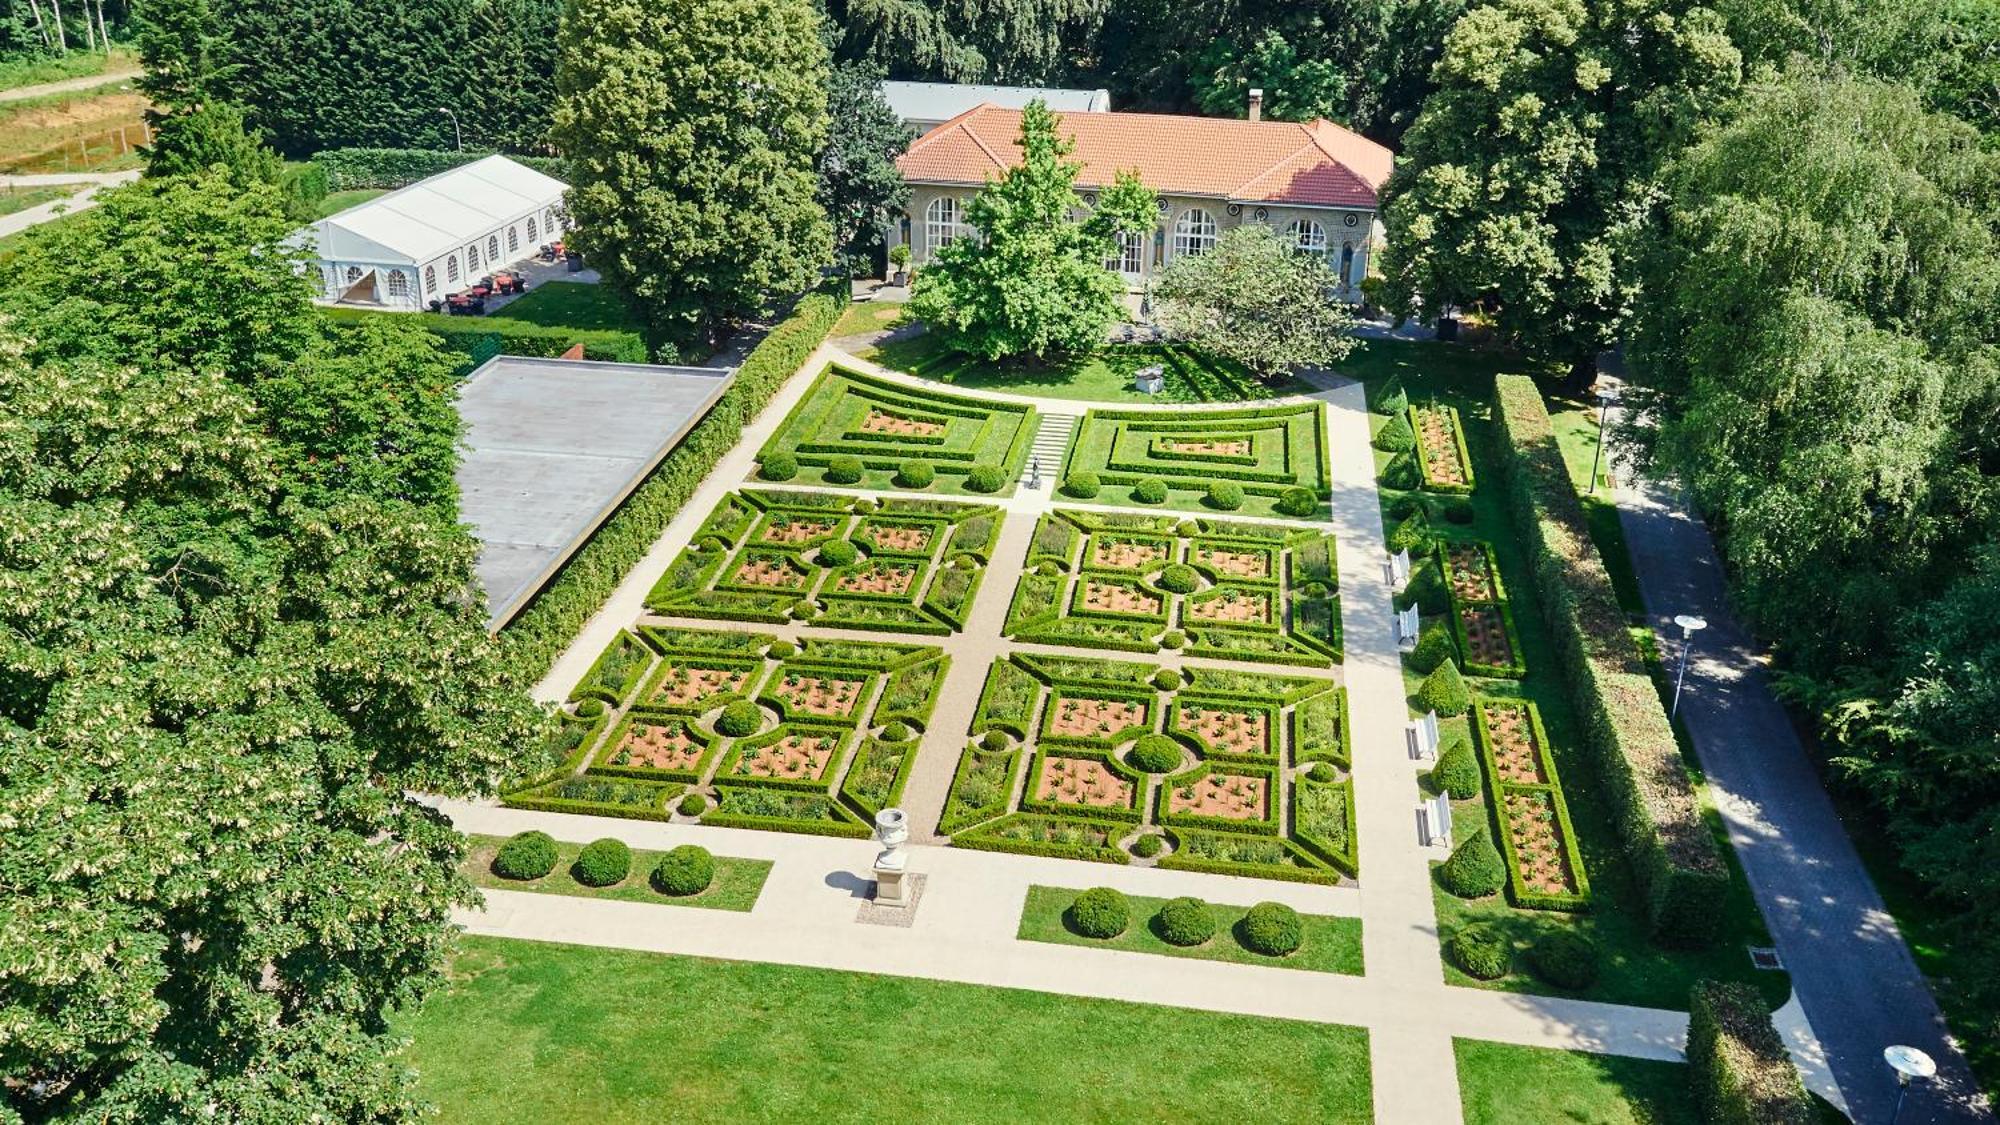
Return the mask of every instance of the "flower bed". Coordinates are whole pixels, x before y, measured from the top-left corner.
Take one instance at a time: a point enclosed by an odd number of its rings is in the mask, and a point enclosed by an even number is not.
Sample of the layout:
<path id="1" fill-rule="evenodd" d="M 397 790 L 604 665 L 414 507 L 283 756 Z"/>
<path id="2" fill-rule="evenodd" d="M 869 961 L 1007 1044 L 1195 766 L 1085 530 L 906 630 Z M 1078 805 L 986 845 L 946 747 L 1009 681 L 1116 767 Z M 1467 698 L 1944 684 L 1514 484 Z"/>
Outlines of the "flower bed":
<path id="1" fill-rule="evenodd" d="M 1493 812 L 1499 826 L 1499 840 L 1508 871 L 1510 899 L 1519 907 L 1577 912 L 1589 908 L 1590 893 L 1557 772 L 1537 707 L 1531 702 L 1514 703 L 1482 700 L 1474 706 L 1473 728 L 1494 803 Z"/>
<path id="2" fill-rule="evenodd" d="M 1489 544 L 1481 542 L 1450 540 L 1439 543 L 1437 559 L 1449 599 L 1449 619 L 1463 671 L 1473 675 L 1518 679 L 1526 674 L 1526 662 L 1519 645 L 1519 633 L 1501 580 L 1497 560 Z"/>
<path id="3" fill-rule="evenodd" d="M 928 487 L 935 492 L 969 492 L 968 478 L 975 465 L 998 470 L 1004 482 L 1002 491 L 1012 491 L 1038 426 L 1035 412 L 1029 407 L 909 387 L 834 367 L 821 375 L 759 453 L 760 462 L 780 453 L 796 458 L 799 482 L 828 483 L 827 470 L 838 460 L 850 457 L 861 464 L 862 479 L 844 483 L 878 489 L 900 488 L 898 473 L 907 465 L 920 462 L 930 465 L 936 477 Z"/>
<path id="4" fill-rule="evenodd" d="M 1210 485 L 1225 481 L 1243 488 L 1243 511 L 1260 515 L 1278 514 L 1276 500 L 1289 488 L 1305 488 L 1322 501 L 1330 495 L 1324 409 L 1316 403 L 1243 409 L 1154 412 L 1091 410 L 1079 425 L 1059 480 L 1086 472 L 1096 474 L 1103 487 L 1089 501 L 1124 506 L 1145 502 L 1133 492 L 1142 481 L 1158 481 L 1166 487 L 1166 507 L 1197 511 L 1208 510 Z"/>
<path id="5" fill-rule="evenodd" d="M 1415 451 L 1424 488 L 1430 492 L 1465 494 L 1475 491 L 1476 482 L 1459 415 L 1455 407 L 1410 404 L 1408 418 L 1416 437 Z"/>

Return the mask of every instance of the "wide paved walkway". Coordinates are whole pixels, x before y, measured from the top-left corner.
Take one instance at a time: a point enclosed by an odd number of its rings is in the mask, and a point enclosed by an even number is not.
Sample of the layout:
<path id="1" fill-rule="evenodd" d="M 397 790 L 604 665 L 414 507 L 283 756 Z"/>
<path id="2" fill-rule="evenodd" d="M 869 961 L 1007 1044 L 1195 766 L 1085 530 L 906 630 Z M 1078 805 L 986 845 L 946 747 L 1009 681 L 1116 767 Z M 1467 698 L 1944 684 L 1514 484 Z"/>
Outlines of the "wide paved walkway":
<path id="1" fill-rule="evenodd" d="M 1708 620 L 1694 651 L 1680 710 L 1736 849 L 1804 1009 L 1854 1119 L 1865 1123 L 1888 1120 L 1897 1091 L 1880 1052 L 1894 1042 L 1919 1046 L 1940 1063 L 1940 1087 L 1904 1110 L 1903 1121 L 1989 1122 L 1961 1053 L 1951 1042 L 1932 995 L 1850 842 L 1784 709 L 1769 691 L 1764 650 L 1737 621 L 1728 603 L 1724 575 L 1709 533 L 1668 486 L 1631 475 L 1615 489 L 1619 513 L 1647 611 L 1664 653 L 1677 657 L 1681 636 L 1671 617 L 1692 612 Z"/>

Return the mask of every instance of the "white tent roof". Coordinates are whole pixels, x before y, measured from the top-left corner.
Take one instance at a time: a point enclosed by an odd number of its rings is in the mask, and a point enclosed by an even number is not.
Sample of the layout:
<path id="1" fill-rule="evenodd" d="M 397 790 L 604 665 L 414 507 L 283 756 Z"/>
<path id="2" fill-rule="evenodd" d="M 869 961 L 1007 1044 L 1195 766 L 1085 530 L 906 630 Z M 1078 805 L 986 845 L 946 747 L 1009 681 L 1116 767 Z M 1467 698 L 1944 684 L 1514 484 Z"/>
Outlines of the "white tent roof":
<path id="1" fill-rule="evenodd" d="M 424 179 L 319 221 L 302 233 L 313 239 L 318 257 L 332 261 L 375 261 L 424 263 L 484 235 L 512 220 L 560 203 L 568 185 L 503 156 L 493 155 Z"/>
<path id="2" fill-rule="evenodd" d="M 901 81 L 884 81 L 882 87 L 885 98 L 897 116 L 907 121 L 947 121 L 976 106 L 989 103 L 1007 109 L 1022 109 L 1032 100 L 1041 99 L 1055 112 L 1107 112 L 1110 108 L 1109 91 Z"/>

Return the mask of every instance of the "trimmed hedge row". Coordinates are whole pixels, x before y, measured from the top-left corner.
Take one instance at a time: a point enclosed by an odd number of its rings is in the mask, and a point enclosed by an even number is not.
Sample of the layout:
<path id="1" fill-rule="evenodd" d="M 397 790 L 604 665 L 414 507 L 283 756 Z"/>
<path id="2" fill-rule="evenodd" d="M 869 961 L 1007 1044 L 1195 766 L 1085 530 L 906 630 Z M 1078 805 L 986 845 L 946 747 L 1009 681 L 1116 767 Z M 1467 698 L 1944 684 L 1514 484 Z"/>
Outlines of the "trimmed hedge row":
<path id="1" fill-rule="evenodd" d="M 585 359 L 627 363 L 648 363 L 652 352 L 638 333 L 606 329 L 583 329 L 543 325 L 502 316 L 462 317 L 426 312 L 378 312 L 364 309 L 328 308 L 322 311 L 337 325 L 355 324 L 375 317 L 396 317 L 402 323 L 416 323 L 441 341 L 448 349 L 466 356 L 463 371 L 469 372 L 498 354 L 543 358 L 559 357 L 575 345 L 583 344 Z"/>
<path id="2" fill-rule="evenodd" d="M 1695 947 L 1714 942 L 1724 913 L 1714 907 L 1728 889 L 1728 867 L 1700 813 L 1695 791 L 1667 716 L 1627 628 L 1603 562 L 1589 538 L 1584 510 L 1574 491 L 1539 390 L 1528 376 L 1497 377 L 1494 415 L 1505 439 L 1505 487 L 1561 666 L 1646 904 L 1652 938 L 1662 945 Z"/>
<path id="3" fill-rule="evenodd" d="M 324 171 L 330 191 L 376 188 L 396 189 L 494 154 L 486 150 L 451 150 L 351 147 L 324 150 L 315 154 L 310 162 Z M 566 161 L 555 157 L 509 154 L 509 159 L 566 182 L 571 177 Z"/>
<path id="4" fill-rule="evenodd" d="M 605 524 L 502 632 L 511 664 L 524 681 L 536 681 L 651 546 L 720 459 L 739 440 L 742 430 L 767 404 L 779 386 L 793 375 L 825 338 L 844 308 L 830 293 L 811 294 L 750 353 L 719 401 Z"/>
<path id="5" fill-rule="evenodd" d="M 1705 1120 L 1716 1125 L 1808 1125 L 1819 1118 L 1766 1007 L 1754 986 L 1739 982 L 1700 981 L 1692 989 L 1687 1049 L 1690 1077 Z"/>

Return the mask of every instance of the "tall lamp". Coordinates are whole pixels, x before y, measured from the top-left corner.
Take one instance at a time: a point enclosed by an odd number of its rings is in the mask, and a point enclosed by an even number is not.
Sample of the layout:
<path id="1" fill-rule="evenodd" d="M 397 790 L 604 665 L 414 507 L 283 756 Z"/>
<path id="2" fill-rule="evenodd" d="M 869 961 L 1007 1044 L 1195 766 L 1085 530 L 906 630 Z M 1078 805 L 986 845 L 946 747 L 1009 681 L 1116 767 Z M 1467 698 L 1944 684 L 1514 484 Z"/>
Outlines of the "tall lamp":
<path id="1" fill-rule="evenodd" d="M 1895 1073 L 1898 1086 L 1898 1097 L 1888 1125 L 1895 1125 L 1912 1083 L 1931 1079 L 1935 1077 L 1937 1070 L 1934 1060 L 1919 1048 L 1902 1045 L 1893 1045 L 1886 1048 L 1883 1053 L 1885 1061 Z"/>
<path id="2" fill-rule="evenodd" d="M 1672 705 L 1670 709 L 1670 719 L 1677 716 L 1678 704 L 1680 700 L 1692 644 L 1692 638 L 1695 633 L 1706 628 L 1708 623 L 1700 616 L 1684 614 L 1675 616 L 1674 623 L 1683 630 L 1683 647 L 1675 682 L 1675 687 Z"/>
<path id="3" fill-rule="evenodd" d="M 1593 495 L 1599 478 L 1599 470 L 1606 438 L 1605 430 L 1609 408 L 1619 403 L 1619 397 L 1615 390 L 1606 389 L 1597 395 L 1600 407 L 1599 430 L 1587 494 Z"/>

